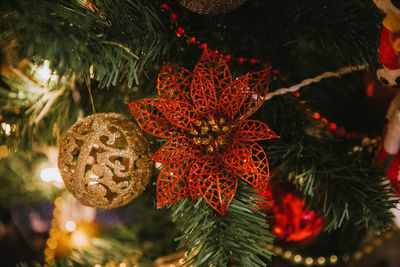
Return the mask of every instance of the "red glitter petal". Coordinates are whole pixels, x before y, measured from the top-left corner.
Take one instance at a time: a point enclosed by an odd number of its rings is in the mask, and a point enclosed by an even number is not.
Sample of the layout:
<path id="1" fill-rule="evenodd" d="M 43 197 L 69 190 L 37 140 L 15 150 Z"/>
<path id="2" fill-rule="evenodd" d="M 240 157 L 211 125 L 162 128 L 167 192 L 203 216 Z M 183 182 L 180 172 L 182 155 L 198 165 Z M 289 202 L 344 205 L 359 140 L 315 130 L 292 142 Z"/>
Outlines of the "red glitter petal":
<path id="1" fill-rule="evenodd" d="M 245 99 L 249 92 L 248 85 L 248 76 L 244 75 L 235 80 L 230 84 L 226 87 L 225 87 L 221 93 L 219 103 L 220 109 L 224 111 L 225 115 L 229 116 L 229 117 L 233 118 L 240 109 Z"/>
<path id="2" fill-rule="evenodd" d="M 190 104 L 186 102 L 181 101 L 177 101 L 167 99 L 161 104 L 160 110 L 165 117 L 174 125 L 185 130 L 189 131 L 194 128 L 195 122 L 198 117 L 196 109 Z"/>
<path id="3" fill-rule="evenodd" d="M 264 103 L 268 90 L 269 81 L 270 73 L 271 68 L 268 68 L 261 71 L 248 74 L 249 78 L 248 83 L 249 88 L 249 92 L 243 104 L 240 109 L 238 119 L 244 119 L 248 117 L 258 110 L 260 106 Z"/>
<path id="4" fill-rule="evenodd" d="M 241 142 L 237 142 L 233 144 L 232 144 L 231 148 L 222 156 L 222 161 L 228 166 L 235 171 L 249 173 L 253 172 L 254 164 L 251 153 L 247 147 L 242 143 Z"/>
<path id="5" fill-rule="evenodd" d="M 162 99 L 142 99 L 144 100 L 134 101 L 127 104 L 130 108 L 133 116 L 141 128 L 146 132 L 157 137 L 169 139 L 180 134 L 182 131 L 178 128 L 170 125 L 170 123 L 163 115 L 160 110 L 160 108 L 162 105 Z"/>
<path id="6" fill-rule="evenodd" d="M 224 59 L 217 53 L 205 49 L 202 56 L 193 73 L 193 79 L 191 89 L 191 98 L 197 109 L 202 113 L 208 113 L 216 108 L 218 104 L 217 94 L 232 82 L 232 77 Z"/>
<path id="7" fill-rule="evenodd" d="M 239 123 L 237 130 L 235 139 L 237 138 L 238 140 L 245 141 L 250 141 L 265 140 L 279 137 L 264 123 L 260 121 L 254 120 L 244 120 Z"/>
<path id="8" fill-rule="evenodd" d="M 152 160 L 158 162 L 166 164 L 173 163 L 181 163 L 189 159 L 193 159 L 199 152 L 197 148 L 195 148 L 188 138 L 184 136 L 179 137 L 175 138 L 168 141 L 153 155 Z"/>
<path id="9" fill-rule="evenodd" d="M 186 69 L 175 66 L 169 65 L 164 65 L 161 70 L 158 76 L 158 81 L 157 85 L 158 93 L 161 98 L 166 98 L 183 101 L 188 101 L 188 92 L 189 92 L 192 75 L 191 72 Z"/>
<path id="10" fill-rule="evenodd" d="M 189 195 L 188 185 L 184 178 L 187 168 L 185 168 L 183 164 L 167 164 L 169 165 L 164 165 L 159 174 L 157 181 L 157 207 L 159 208 L 168 204 L 181 200 L 185 198 Z"/>
<path id="11" fill-rule="evenodd" d="M 245 181 L 250 184 L 254 188 L 259 190 L 263 190 L 267 188 L 268 183 L 269 179 L 269 167 L 267 158 L 265 153 L 262 147 L 257 143 L 252 143 L 248 148 L 250 154 L 252 158 L 252 161 L 254 165 L 250 168 L 251 172 L 240 171 L 236 173 Z"/>
<path id="12" fill-rule="evenodd" d="M 211 77 L 205 72 L 199 70 L 193 75 L 193 79 L 191 89 L 191 98 L 196 108 L 200 114 L 206 114 L 214 111 L 217 105 L 217 97 L 215 89 L 211 81 Z"/>
<path id="13" fill-rule="evenodd" d="M 225 215 L 227 211 L 228 207 L 236 192 L 237 186 L 237 178 L 231 174 L 229 168 L 223 167 L 218 166 L 218 162 L 212 160 L 204 161 L 199 160 L 198 162 L 194 163 L 191 169 L 191 176 L 197 181 L 199 188 L 200 194 L 209 205 L 221 215 Z"/>

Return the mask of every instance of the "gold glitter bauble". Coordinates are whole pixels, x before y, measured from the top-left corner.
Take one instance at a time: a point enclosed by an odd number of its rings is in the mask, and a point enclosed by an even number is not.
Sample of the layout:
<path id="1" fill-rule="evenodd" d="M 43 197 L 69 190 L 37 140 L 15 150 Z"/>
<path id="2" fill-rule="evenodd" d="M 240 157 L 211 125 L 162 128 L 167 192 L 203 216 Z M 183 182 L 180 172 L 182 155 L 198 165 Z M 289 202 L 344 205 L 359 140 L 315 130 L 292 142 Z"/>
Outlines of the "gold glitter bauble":
<path id="1" fill-rule="evenodd" d="M 230 12 L 237 8 L 246 2 L 246 0 L 180 0 L 180 4 L 191 11 L 203 15 L 217 15 Z"/>
<path id="2" fill-rule="evenodd" d="M 153 163 L 150 159 L 150 148 L 147 140 L 141 131 L 136 125 L 121 114 L 109 113 L 101 113 L 86 117 L 74 124 L 65 134 L 60 143 L 58 162 L 58 166 L 66 187 L 82 204 L 89 206 L 109 209 L 124 205 L 142 193 L 150 178 Z"/>

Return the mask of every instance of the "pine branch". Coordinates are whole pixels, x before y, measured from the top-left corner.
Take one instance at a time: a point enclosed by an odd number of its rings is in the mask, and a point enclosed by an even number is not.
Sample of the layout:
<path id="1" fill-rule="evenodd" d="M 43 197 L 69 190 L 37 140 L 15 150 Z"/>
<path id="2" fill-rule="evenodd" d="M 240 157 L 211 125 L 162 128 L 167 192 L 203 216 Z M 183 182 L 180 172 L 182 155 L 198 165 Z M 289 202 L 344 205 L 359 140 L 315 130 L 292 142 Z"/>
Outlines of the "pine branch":
<path id="1" fill-rule="evenodd" d="M 125 79 L 127 80 L 128 87 L 132 87 L 134 83 L 139 83 L 138 77 L 142 72 L 155 64 L 163 54 L 168 54 L 174 39 L 170 38 L 171 32 L 167 30 L 168 21 L 165 15 L 154 5 L 153 1 L 141 1 L 137 0 L 123 1 L 102 0 L 94 1 L 96 7 L 92 10 L 86 6 L 82 6 L 81 1 L 42 1 L 23 1 L 7 4 L 5 10 L 2 14 L 2 39 L 8 41 L 17 40 L 20 56 L 31 60 L 37 57 L 50 60 L 52 69 L 56 70 L 60 76 L 71 75 L 71 70 L 79 77 L 85 76 L 89 78 L 91 65 L 94 71 L 94 76 L 100 87 L 110 87 Z"/>
<path id="2" fill-rule="evenodd" d="M 60 134 L 67 129 L 71 124 L 75 122 L 78 116 L 79 108 L 76 104 L 72 96 L 73 89 L 75 86 L 73 81 L 69 82 L 66 81 L 41 83 L 37 82 L 33 76 L 27 75 L 16 69 L 12 69 L 14 74 L 9 77 L 3 77 L 6 86 L 0 85 L 0 111 L 3 116 L 3 120 L 14 127 L 15 131 L 8 136 L 4 132 L 0 134 L 0 141 L 15 149 L 21 149 L 26 150 L 31 149 L 33 143 L 51 145 L 56 143 L 56 136 L 54 130 L 58 130 Z"/>
<path id="3" fill-rule="evenodd" d="M 53 186 L 45 184 L 40 178 L 38 172 L 33 172 L 33 170 L 37 170 L 39 166 L 47 160 L 46 156 L 40 153 L 30 151 L 29 153 L 23 152 L 11 152 L 8 158 L 2 159 L 0 161 L 0 205 L 6 206 L 37 202 L 49 199 L 55 195 L 57 191 Z"/>
<path id="4" fill-rule="evenodd" d="M 237 192 L 229 207 L 228 212 L 225 216 L 221 216 L 214 211 L 200 197 L 196 202 L 186 199 L 172 205 L 172 219 L 180 224 L 183 234 L 177 239 L 181 241 L 181 245 L 189 249 L 189 252 L 186 264 L 196 266 L 266 266 L 264 260 L 270 259 L 272 253 L 265 248 L 265 245 L 272 241 L 272 236 L 268 231 L 265 215 L 256 210 L 254 191 L 250 189 L 246 183 L 239 184 Z"/>
<path id="5" fill-rule="evenodd" d="M 307 73 L 302 78 L 321 72 L 316 65 L 324 65 L 324 70 L 329 66 L 334 69 L 348 65 L 368 64 L 377 66 L 377 58 L 378 34 L 380 28 L 381 16 L 374 4 L 370 1 L 351 0 L 347 1 L 321 0 L 317 1 L 307 0 L 299 2 L 295 0 L 273 1 L 254 0 L 248 2 L 233 12 L 219 16 L 198 16 L 184 9 L 180 10 L 184 19 L 183 23 L 189 32 L 194 35 L 202 42 L 207 42 L 211 47 L 234 56 L 255 57 L 271 62 L 272 66 L 281 68 L 299 74 Z"/>
<path id="6" fill-rule="evenodd" d="M 374 150 L 352 153 L 355 143 L 344 139 L 339 139 L 327 133 L 323 125 L 319 125 L 308 113 L 304 113 L 290 105 L 281 105 L 287 101 L 291 102 L 290 97 L 276 101 L 270 100 L 263 114 L 271 114 L 270 108 L 274 110 L 274 115 L 264 120 L 271 122 L 270 127 L 282 137 L 278 140 L 271 140 L 265 148 L 271 168 L 275 171 L 272 181 L 276 183 L 295 183 L 299 191 L 303 193 L 309 206 L 320 211 L 327 220 L 326 230 L 329 231 L 345 227 L 355 227 L 359 229 L 365 229 L 372 226 L 380 231 L 391 226 L 393 216 L 390 209 L 395 207 L 395 201 L 390 199 L 394 192 L 387 185 L 383 184 L 384 178 L 382 173 L 373 166 Z"/>

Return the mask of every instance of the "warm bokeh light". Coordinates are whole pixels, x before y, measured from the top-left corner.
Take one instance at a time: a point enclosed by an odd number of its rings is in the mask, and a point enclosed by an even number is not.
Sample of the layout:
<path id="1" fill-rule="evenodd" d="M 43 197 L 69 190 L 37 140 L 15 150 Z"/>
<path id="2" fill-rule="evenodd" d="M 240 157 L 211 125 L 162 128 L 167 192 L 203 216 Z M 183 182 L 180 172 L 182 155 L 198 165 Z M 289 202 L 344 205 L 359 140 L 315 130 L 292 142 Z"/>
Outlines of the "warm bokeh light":
<path id="1" fill-rule="evenodd" d="M 2 124 L 1 122 L 1 127 L 5 133 L 7 137 L 8 136 L 11 134 L 11 125 L 7 123 L 3 122 Z"/>
<path id="2" fill-rule="evenodd" d="M 42 168 L 40 175 L 41 179 L 45 182 L 54 182 L 52 181 L 58 182 L 62 182 L 62 178 L 60 173 L 58 169 L 56 168 L 44 168 L 43 170 Z"/>
<path id="3" fill-rule="evenodd" d="M 71 232 L 75 231 L 77 227 L 75 222 L 70 220 L 71 221 L 67 221 L 65 224 L 65 228 L 67 231 Z"/>
<path id="4" fill-rule="evenodd" d="M 43 64 L 44 65 L 32 67 L 34 68 L 33 69 L 34 73 L 38 75 L 39 77 L 45 81 L 53 81 L 57 80 L 58 77 L 55 72 L 52 72 L 49 67 L 50 66 L 50 62 L 47 60 L 45 60 Z"/>
<path id="5" fill-rule="evenodd" d="M 88 236 L 86 235 L 84 231 L 80 230 L 76 230 L 76 231 L 72 233 L 71 238 L 71 243 L 72 247 L 79 248 L 87 247 L 90 244 Z"/>

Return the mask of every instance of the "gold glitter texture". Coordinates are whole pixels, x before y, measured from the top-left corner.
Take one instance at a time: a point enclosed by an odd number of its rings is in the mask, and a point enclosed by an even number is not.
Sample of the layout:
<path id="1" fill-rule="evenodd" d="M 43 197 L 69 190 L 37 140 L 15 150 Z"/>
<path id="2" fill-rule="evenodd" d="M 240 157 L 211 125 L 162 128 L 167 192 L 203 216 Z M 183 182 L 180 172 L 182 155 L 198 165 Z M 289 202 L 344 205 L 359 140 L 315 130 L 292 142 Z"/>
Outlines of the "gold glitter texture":
<path id="1" fill-rule="evenodd" d="M 88 206 L 109 209 L 124 205 L 142 193 L 150 178 L 153 163 L 150 159 L 150 148 L 147 140 L 141 131 L 136 125 L 121 114 L 109 113 L 99 113 L 84 118 L 73 125 L 65 134 L 60 143 L 58 162 L 58 166 L 66 187 L 81 203 Z"/>
<path id="2" fill-rule="evenodd" d="M 203 15 L 217 15 L 230 12 L 244 4 L 246 0 L 180 0 L 180 4 L 191 11 Z"/>

